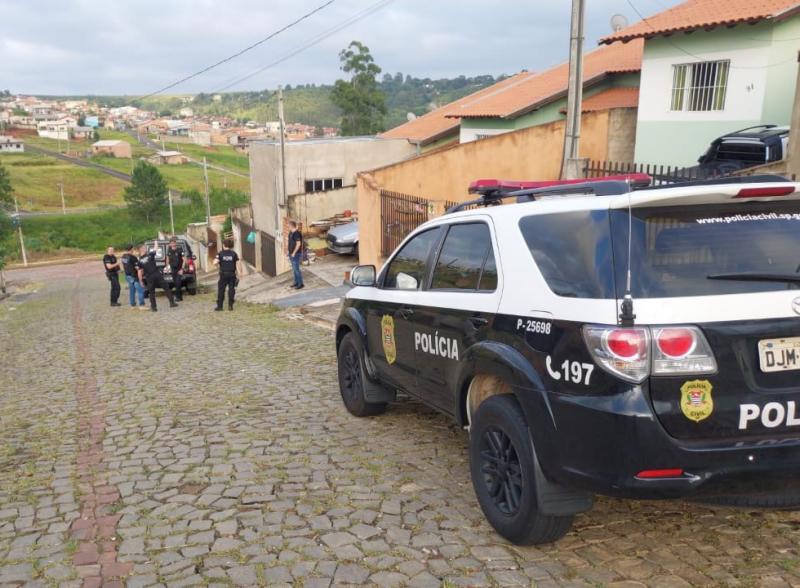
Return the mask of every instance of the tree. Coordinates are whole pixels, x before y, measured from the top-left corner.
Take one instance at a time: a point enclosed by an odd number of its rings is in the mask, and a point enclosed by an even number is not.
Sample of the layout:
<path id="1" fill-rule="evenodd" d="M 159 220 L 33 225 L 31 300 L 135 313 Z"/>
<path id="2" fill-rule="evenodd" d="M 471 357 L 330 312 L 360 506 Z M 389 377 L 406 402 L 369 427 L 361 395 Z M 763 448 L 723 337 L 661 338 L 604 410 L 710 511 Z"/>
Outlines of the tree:
<path id="1" fill-rule="evenodd" d="M 127 204 L 128 208 L 134 215 L 145 219 L 149 222 L 163 211 L 167 205 L 168 187 L 166 182 L 156 167 L 144 161 L 139 161 L 133 171 L 131 185 L 125 188 L 123 197 Z"/>
<path id="2" fill-rule="evenodd" d="M 348 47 L 339 54 L 342 70 L 351 76 L 350 80 L 337 80 L 331 93 L 331 99 L 343 112 L 341 126 L 343 135 L 370 135 L 384 130 L 383 118 L 386 113 L 385 96 L 379 87 L 376 77 L 383 71 L 374 61 L 367 46 L 357 41 L 352 41 Z"/>

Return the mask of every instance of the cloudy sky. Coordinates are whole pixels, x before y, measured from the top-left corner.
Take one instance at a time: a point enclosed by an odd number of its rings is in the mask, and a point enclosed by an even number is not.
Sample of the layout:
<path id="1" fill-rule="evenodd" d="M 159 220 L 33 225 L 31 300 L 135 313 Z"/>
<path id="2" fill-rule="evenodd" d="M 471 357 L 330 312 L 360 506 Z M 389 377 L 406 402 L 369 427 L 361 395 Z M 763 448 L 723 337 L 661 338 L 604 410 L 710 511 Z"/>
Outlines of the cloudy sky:
<path id="1" fill-rule="evenodd" d="M 230 55 L 259 40 L 328 0 L 0 0 L 0 88 L 17 93 L 56 94 L 146 94 Z M 330 6 L 253 50 L 173 90 L 168 93 L 215 92 L 235 83 L 229 90 L 275 88 L 278 84 L 329 83 L 340 76 L 337 53 L 354 38 L 367 44 L 383 71 L 432 78 L 466 75 L 514 73 L 523 69 L 540 70 L 567 59 L 570 0 L 383 0 L 335 0 Z M 639 20 L 628 1 L 647 17 L 674 4 L 679 0 L 587 0 L 587 48 L 595 47 L 598 38 L 610 32 L 610 17 L 618 12 L 633 22 Z M 281 62 L 243 81 L 238 80 L 277 61 Z M 319 43 L 285 59 L 314 40 Z M 344 26 L 366 12 L 367 17 Z"/>

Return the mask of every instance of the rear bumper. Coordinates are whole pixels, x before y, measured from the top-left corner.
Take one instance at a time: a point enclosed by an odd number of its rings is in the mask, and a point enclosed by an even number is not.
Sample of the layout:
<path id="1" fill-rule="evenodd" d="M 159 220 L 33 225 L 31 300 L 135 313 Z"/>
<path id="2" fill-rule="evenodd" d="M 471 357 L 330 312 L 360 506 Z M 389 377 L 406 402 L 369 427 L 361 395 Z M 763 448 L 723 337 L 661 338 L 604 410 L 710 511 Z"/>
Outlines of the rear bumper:
<path id="1" fill-rule="evenodd" d="M 641 387 L 632 386 L 615 396 L 597 397 L 548 394 L 554 428 L 546 435 L 534 435 L 539 458 L 548 477 L 564 485 L 612 496 L 636 498 L 671 498 L 692 495 L 717 482 L 767 479 L 775 477 L 800 479 L 800 438 L 755 438 L 706 441 L 682 441 L 669 436 L 654 415 Z M 644 471 L 679 469 L 683 474 L 662 478 L 643 478 L 637 475 Z"/>
<path id="2" fill-rule="evenodd" d="M 190 285 L 195 282 L 195 274 L 186 274 L 182 275 L 182 285 L 186 286 Z M 172 285 L 174 281 L 173 277 L 170 272 L 169 274 L 163 274 L 163 278 L 166 283 Z"/>

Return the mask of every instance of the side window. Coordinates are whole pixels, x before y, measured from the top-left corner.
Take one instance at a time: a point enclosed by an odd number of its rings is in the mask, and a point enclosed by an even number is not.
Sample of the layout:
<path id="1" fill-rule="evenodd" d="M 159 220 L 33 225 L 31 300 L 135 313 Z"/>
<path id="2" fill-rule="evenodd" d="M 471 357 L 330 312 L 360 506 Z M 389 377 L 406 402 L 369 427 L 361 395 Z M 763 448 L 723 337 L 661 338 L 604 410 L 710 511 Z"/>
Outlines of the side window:
<path id="1" fill-rule="evenodd" d="M 449 229 L 434 269 L 431 290 L 495 290 L 497 283 L 497 274 L 488 225 L 483 223 L 453 224 Z"/>
<path id="2" fill-rule="evenodd" d="M 383 284 L 383 288 L 405 290 L 417 290 L 421 286 L 425 273 L 426 265 L 433 247 L 437 242 L 441 232 L 440 227 L 420 233 L 407 242 L 394 257 L 388 266 Z"/>

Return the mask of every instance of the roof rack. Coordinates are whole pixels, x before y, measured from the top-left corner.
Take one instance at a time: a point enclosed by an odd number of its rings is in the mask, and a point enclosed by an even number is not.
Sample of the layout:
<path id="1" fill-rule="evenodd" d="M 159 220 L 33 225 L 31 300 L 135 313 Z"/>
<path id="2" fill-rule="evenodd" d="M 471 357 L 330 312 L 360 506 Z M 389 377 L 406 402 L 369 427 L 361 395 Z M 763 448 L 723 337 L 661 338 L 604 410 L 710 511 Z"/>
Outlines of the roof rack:
<path id="1" fill-rule="evenodd" d="M 648 186 L 652 178 L 646 174 L 629 174 L 582 180 L 545 181 L 539 182 L 514 182 L 491 180 L 479 180 L 471 184 L 470 191 L 481 195 L 479 198 L 456 205 L 447 209 L 444 214 L 457 212 L 471 206 L 492 206 L 501 204 L 502 200 L 509 198 L 516 198 L 518 203 L 534 201 L 537 196 L 564 196 L 572 194 L 593 194 L 597 196 L 608 196 L 628 193 L 633 189 Z"/>

